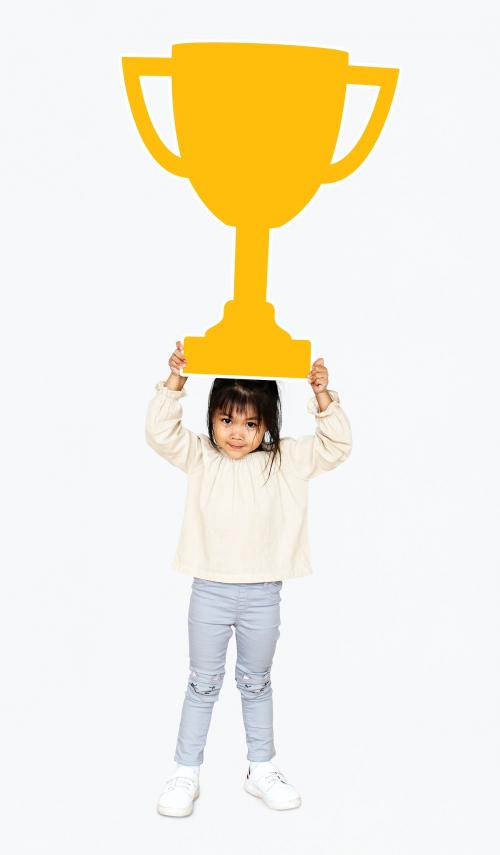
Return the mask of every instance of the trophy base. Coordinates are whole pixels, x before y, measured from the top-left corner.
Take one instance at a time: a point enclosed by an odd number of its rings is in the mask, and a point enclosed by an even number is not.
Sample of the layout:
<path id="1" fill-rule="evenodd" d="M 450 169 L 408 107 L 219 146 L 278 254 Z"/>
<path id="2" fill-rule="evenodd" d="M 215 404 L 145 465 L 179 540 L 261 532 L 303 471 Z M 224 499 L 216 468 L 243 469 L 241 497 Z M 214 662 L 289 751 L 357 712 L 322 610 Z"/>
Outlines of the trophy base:
<path id="1" fill-rule="evenodd" d="M 185 375 L 204 374 L 238 377 L 287 378 L 305 378 L 310 369 L 311 345 L 310 340 L 292 340 L 291 335 L 277 325 L 274 318 L 274 306 L 267 302 L 245 303 L 241 301 L 231 300 L 225 303 L 223 320 L 207 330 L 204 337 L 189 336 L 184 338 L 184 353 L 187 363 Z"/>

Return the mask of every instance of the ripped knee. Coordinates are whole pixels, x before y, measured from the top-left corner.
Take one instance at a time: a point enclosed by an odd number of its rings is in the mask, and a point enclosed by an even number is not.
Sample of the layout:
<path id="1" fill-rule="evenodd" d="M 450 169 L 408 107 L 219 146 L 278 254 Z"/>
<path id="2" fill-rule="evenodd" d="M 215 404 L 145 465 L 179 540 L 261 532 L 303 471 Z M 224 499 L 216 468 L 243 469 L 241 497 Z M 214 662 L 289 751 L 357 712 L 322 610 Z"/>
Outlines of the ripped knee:
<path id="1" fill-rule="evenodd" d="M 218 695 L 221 688 L 224 676 L 224 673 L 214 674 L 206 674 L 199 672 L 191 671 L 189 681 L 189 685 L 196 694 L 205 696 Z"/>
<path id="2" fill-rule="evenodd" d="M 257 696 L 263 693 L 271 685 L 271 676 L 270 669 L 263 672 L 254 673 L 248 672 L 236 672 L 236 680 L 238 689 L 247 696 Z"/>

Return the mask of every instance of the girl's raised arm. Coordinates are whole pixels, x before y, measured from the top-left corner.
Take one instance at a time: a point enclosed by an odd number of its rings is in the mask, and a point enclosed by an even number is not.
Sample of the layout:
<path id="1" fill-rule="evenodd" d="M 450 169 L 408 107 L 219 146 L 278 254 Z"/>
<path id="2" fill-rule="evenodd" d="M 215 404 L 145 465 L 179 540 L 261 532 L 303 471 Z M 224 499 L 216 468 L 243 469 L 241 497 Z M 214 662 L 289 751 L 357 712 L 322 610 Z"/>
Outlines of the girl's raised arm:
<path id="1" fill-rule="evenodd" d="M 299 477 L 308 480 L 334 468 L 344 461 L 352 450 L 352 437 L 350 423 L 340 404 L 338 393 L 334 390 L 328 389 L 328 373 L 323 358 L 318 358 L 313 364 L 308 379 L 316 396 L 308 402 L 307 411 L 316 416 L 316 430 L 314 435 L 308 435 L 297 438 L 284 438 L 280 445 L 285 459 Z"/>
<path id="2" fill-rule="evenodd" d="M 182 406 L 179 400 L 186 395 L 183 387 L 188 377 L 180 377 L 179 368 L 186 363 L 182 350 L 182 343 L 178 341 L 176 351 L 172 355 L 169 361 L 171 373 L 167 381 L 156 383 L 156 395 L 149 403 L 146 419 L 146 441 L 159 455 L 188 474 L 202 461 L 202 444 L 199 436 L 182 425 Z"/>
<path id="3" fill-rule="evenodd" d="M 321 411 L 315 398 L 310 399 L 307 405 L 307 411 L 316 416 L 316 432 L 312 435 L 307 435 L 296 438 L 288 437 L 282 439 L 281 445 L 283 458 L 299 477 L 308 480 L 334 468 L 344 461 L 351 452 L 352 444 L 352 437 L 350 423 L 340 404 L 338 395 L 336 391 L 329 389 L 330 402 L 326 409 Z"/>

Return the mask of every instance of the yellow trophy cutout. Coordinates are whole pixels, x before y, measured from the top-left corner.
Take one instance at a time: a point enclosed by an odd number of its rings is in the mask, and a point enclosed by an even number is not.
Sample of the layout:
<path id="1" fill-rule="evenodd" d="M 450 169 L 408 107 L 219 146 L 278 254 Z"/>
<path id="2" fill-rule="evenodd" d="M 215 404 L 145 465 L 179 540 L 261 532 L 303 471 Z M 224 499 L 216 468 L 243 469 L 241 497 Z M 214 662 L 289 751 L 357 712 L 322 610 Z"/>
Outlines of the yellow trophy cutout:
<path id="1" fill-rule="evenodd" d="M 365 160 L 380 135 L 391 105 L 399 69 L 349 65 L 347 51 L 275 43 L 175 43 L 171 58 L 122 57 L 126 89 L 132 113 L 143 142 L 158 163 L 173 174 L 188 178 L 205 205 L 225 224 L 236 227 L 234 298 L 225 303 L 223 320 L 207 330 L 205 336 L 183 338 L 188 373 L 256 377 L 305 377 L 310 369 L 311 345 L 309 340 L 295 340 L 274 321 L 274 305 L 266 301 L 269 231 L 288 222 L 305 207 L 321 185 L 347 177 Z M 331 162 L 340 130 L 347 83 L 381 87 L 367 127 L 350 153 L 336 163 Z M 180 158 L 162 142 L 149 117 L 140 82 L 140 76 L 171 76 L 173 108 Z"/>

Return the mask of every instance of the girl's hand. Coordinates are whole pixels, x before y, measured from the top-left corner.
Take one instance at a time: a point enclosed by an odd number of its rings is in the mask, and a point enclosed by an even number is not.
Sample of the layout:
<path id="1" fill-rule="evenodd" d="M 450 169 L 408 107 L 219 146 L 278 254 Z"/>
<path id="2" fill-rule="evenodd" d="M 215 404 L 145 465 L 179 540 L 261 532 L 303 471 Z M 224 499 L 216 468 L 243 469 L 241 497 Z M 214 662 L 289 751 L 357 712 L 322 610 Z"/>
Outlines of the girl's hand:
<path id="1" fill-rule="evenodd" d="M 173 390 L 181 390 L 188 378 L 180 375 L 180 369 L 184 367 L 187 363 L 184 353 L 182 342 L 180 340 L 176 342 L 177 348 L 172 354 L 168 362 L 171 372 L 170 377 L 164 383 L 164 385 Z"/>
<path id="2" fill-rule="evenodd" d="M 307 376 L 307 378 L 315 394 L 317 395 L 326 390 L 328 385 L 328 371 L 324 363 L 324 358 L 318 358 L 312 365 L 311 370 Z"/>
<path id="3" fill-rule="evenodd" d="M 186 363 L 186 359 L 184 355 L 184 351 L 182 342 L 180 340 L 176 342 L 177 348 L 172 354 L 168 362 L 172 373 L 180 377 L 180 368 L 183 368 Z"/>

